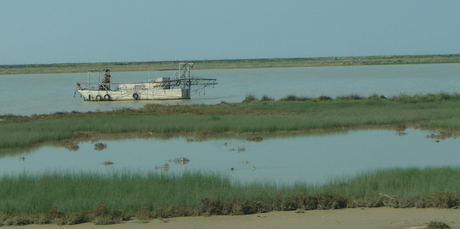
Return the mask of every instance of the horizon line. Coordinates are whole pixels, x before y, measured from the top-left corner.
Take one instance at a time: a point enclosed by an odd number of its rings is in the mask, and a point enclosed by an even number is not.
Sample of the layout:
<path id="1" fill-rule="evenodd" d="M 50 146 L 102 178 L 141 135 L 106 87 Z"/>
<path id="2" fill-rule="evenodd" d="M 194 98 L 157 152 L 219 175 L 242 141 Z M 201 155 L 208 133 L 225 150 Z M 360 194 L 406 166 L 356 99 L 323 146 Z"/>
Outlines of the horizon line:
<path id="1" fill-rule="evenodd" d="M 417 54 L 411 55 L 383 55 L 361 56 L 339 56 L 317 57 L 306 57 L 284 58 L 258 58 L 236 59 L 214 59 L 206 60 L 208 59 L 194 60 L 175 60 L 153 61 L 155 60 L 149 61 L 111 61 L 103 62 L 105 61 L 97 62 L 66 62 L 58 63 L 60 62 L 53 63 L 31 64 L 12 64 L 0 65 L 0 67 L 19 66 L 33 66 L 60 65 L 69 64 L 73 65 L 84 64 L 109 64 L 126 63 L 130 64 L 141 63 L 167 63 L 172 62 L 170 63 L 181 62 L 202 62 L 225 61 L 246 61 L 251 60 L 249 61 L 262 60 L 285 60 L 308 59 L 317 59 L 340 58 L 355 58 L 378 57 L 411 57 L 434 56 L 460 56 L 460 53 L 455 54 L 454 53 L 450 54 L 425 54 L 421 55 Z"/>

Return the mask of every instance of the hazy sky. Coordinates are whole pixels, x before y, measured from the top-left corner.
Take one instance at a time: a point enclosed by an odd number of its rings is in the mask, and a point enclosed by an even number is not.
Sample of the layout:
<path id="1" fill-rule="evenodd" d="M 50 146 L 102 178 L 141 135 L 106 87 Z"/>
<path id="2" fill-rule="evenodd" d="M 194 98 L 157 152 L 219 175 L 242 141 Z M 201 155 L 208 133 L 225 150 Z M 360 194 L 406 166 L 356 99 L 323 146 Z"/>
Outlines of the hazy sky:
<path id="1" fill-rule="evenodd" d="M 114 62 L 184 60 L 320 57 L 343 56 L 453 54 L 460 54 L 460 0 L 129 0 L 0 0 L 0 65 L 99 62 Z"/>

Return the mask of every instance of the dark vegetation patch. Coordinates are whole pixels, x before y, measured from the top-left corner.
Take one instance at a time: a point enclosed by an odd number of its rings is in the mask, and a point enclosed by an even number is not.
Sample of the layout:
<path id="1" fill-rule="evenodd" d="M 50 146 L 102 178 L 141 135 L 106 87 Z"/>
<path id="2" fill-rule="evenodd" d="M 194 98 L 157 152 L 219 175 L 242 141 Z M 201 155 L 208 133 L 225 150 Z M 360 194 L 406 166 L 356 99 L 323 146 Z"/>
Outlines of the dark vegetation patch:
<path id="1" fill-rule="evenodd" d="M 311 101 L 314 100 L 308 97 L 303 97 L 305 96 L 300 97 L 293 95 L 289 95 L 285 97 L 280 99 L 279 101 Z"/>
<path id="2" fill-rule="evenodd" d="M 249 141 L 260 142 L 264 139 L 261 137 L 250 137 L 245 140 Z"/>
<path id="3" fill-rule="evenodd" d="M 427 228 L 428 229 L 449 229 L 452 228 L 445 223 L 437 221 L 432 221 L 428 223 Z"/>
<path id="4" fill-rule="evenodd" d="M 252 94 L 248 94 L 250 95 L 247 95 L 243 101 L 243 103 L 254 102 L 259 101 L 256 97 L 256 96 Z"/>
<path id="5" fill-rule="evenodd" d="M 319 97 L 314 101 L 328 101 L 333 100 L 333 98 L 329 96 L 323 95 Z"/>
<path id="6" fill-rule="evenodd" d="M 261 99 L 261 101 L 274 101 L 275 99 L 271 97 L 270 97 L 267 95 L 263 95 Z"/>
<path id="7" fill-rule="evenodd" d="M 20 215 L 8 215 L 0 212 L 0 225 L 11 226 L 16 226 L 32 224 L 45 224 L 68 225 L 72 225 L 84 223 L 88 222 L 92 222 L 97 225 L 105 225 L 121 223 L 122 221 L 127 220 L 131 217 L 131 215 L 119 210 L 105 208 L 103 203 L 101 202 L 92 210 L 87 211 L 73 212 L 67 213 L 59 211 L 59 210 L 56 206 L 52 206 L 48 212 L 35 215 L 22 214 Z"/>
<path id="8" fill-rule="evenodd" d="M 107 148 L 107 144 L 101 143 L 103 142 L 99 142 L 94 144 L 94 149 L 98 151 L 99 151 L 103 150 Z"/>
<path id="9" fill-rule="evenodd" d="M 365 99 L 365 98 L 357 94 L 349 94 L 351 95 L 337 96 L 337 98 L 335 99 L 340 100 L 345 100 L 349 99 L 354 100 L 358 100 Z M 375 99 L 375 95 L 374 97 L 370 97 L 374 99 Z"/>

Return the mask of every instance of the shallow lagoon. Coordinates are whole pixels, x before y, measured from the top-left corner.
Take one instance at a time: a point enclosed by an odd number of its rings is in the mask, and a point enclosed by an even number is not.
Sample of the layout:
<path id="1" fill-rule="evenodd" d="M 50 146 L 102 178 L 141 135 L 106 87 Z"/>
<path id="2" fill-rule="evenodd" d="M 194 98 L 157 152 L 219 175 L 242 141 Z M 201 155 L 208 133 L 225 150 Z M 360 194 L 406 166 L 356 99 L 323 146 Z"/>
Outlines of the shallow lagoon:
<path id="1" fill-rule="evenodd" d="M 169 104 L 217 104 L 223 101 L 230 102 L 241 102 L 249 94 L 253 94 L 259 98 L 266 95 L 275 99 L 279 99 L 292 94 L 299 96 L 316 97 L 327 95 L 333 97 L 347 95 L 354 93 L 364 96 L 369 96 L 375 93 L 389 97 L 405 93 L 409 95 L 445 92 L 454 93 L 459 91 L 458 82 L 460 75 L 460 64 L 428 64 L 424 65 L 395 65 L 373 66 L 325 67 L 292 68 L 254 69 L 209 70 L 192 71 L 196 77 L 211 78 L 216 78 L 218 85 L 192 94 L 192 100 L 160 101 L 102 102 L 84 102 L 80 96 L 75 94 L 76 82 L 87 82 L 87 73 L 72 74 L 10 75 L 0 75 L 0 114 L 14 114 L 21 115 L 44 114 L 66 111 L 109 111 L 123 107 L 138 109 L 150 103 Z M 139 82 L 160 77 L 170 77 L 174 72 L 112 72 L 112 81 L 116 83 Z"/>
<path id="2" fill-rule="evenodd" d="M 151 138 L 110 141 L 106 140 L 80 143 L 77 151 L 55 146 L 44 146 L 25 152 L 17 152 L 0 158 L 0 174 L 37 173 L 48 171 L 91 171 L 101 173 L 127 170 L 144 172 L 155 171 L 159 173 L 178 174 L 186 170 L 198 170 L 221 174 L 241 182 L 264 181 L 286 184 L 298 182 L 323 183 L 332 178 L 353 176 L 358 173 L 382 168 L 440 166 L 460 166 L 460 143 L 458 139 L 450 138 L 438 142 L 434 139 L 425 137 L 432 132 L 412 129 L 405 130 L 405 135 L 392 130 L 370 130 L 339 131 L 316 133 L 296 134 L 256 135 L 263 138 L 262 142 L 247 141 L 248 136 L 225 136 L 215 137 L 202 141 L 191 136 L 174 137 L 170 139 Z M 183 164 L 172 161 L 180 157 L 188 158 L 190 162 Z M 95 143 L 105 143 L 107 148 L 96 150 Z M 104 161 L 112 161 L 114 165 L 104 165 Z M 169 170 L 165 171 L 162 166 L 169 163 Z"/>
<path id="3" fill-rule="evenodd" d="M 155 170 L 155 166 L 161 167 L 167 162 L 170 166 L 167 173 L 180 173 L 185 170 L 199 170 L 219 173 L 240 181 L 267 181 L 279 183 L 306 182 L 321 183 L 338 176 L 353 176 L 357 173 L 382 168 L 418 166 L 460 166 L 460 145 L 457 139 L 446 139 L 436 143 L 434 139 L 424 137 L 432 132 L 409 129 L 407 135 L 399 136 L 395 131 L 381 130 L 340 131 L 317 134 L 285 135 L 267 135 L 262 142 L 248 142 L 245 137 L 230 136 L 208 139 L 202 142 L 186 141 L 193 136 L 176 137 L 166 140 L 157 138 L 110 141 L 100 141 L 108 147 L 102 150 L 95 150 L 93 142 L 80 143 L 77 151 L 49 145 L 18 151 L 11 150 L 0 154 L 0 174 L 34 173 L 55 170 L 109 172 L 125 170 L 166 172 L 161 169 Z M 458 83 L 460 64 L 434 64 L 430 65 L 402 65 L 260 69 L 204 70 L 193 72 L 196 77 L 216 78 L 219 85 L 193 94 L 191 100 L 175 101 L 85 102 L 78 95 L 74 97 L 75 83 L 87 80 L 87 74 L 0 75 L 2 81 L 0 95 L 0 114 L 17 114 L 21 115 L 44 114 L 63 111 L 109 111 L 123 107 L 138 108 L 150 103 L 171 104 L 217 104 L 221 102 L 241 102 L 249 93 L 259 97 L 266 95 L 278 99 L 293 94 L 300 96 L 316 97 L 322 95 L 337 96 L 355 93 L 364 96 L 369 96 L 375 93 L 390 96 L 402 94 L 421 94 L 445 92 L 452 93 L 458 92 Z M 118 72 L 112 74 L 114 82 L 138 82 L 164 76 L 170 76 L 172 72 Z M 189 158 L 190 162 L 186 164 L 176 164 L 169 160 L 181 157 Z M 112 161 L 114 165 L 104 166 L 104 161 Z M 246 150 L 238 152 L 238 147 Z"/>

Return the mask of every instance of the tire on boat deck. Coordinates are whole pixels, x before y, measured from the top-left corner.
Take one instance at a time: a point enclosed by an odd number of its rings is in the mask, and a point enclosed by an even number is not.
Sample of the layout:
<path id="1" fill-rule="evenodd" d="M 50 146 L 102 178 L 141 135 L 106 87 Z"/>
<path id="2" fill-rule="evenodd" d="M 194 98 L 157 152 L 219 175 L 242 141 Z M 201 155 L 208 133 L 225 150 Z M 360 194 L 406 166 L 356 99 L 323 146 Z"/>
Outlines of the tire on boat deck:
<path id="1" fill-rule="evenodd" d="M 97 95 L 95 98 L 96 101 L 102 101 L 102 96 L 101 95 Z"/>
<path id="2" fill-rule="evenodd" d="M 107 95 L 104 95 L 104 100 L 110 101 L 111 100 L 111 96 L 109 94 L 105 94 Z"/>
<path id="3" fill-rule="evenodd" d="M 135 100 L 139 100 L 139 96 L 138 93 L 134 93 L 133 96 L 133 97 Z"/>

